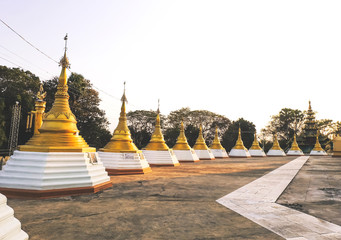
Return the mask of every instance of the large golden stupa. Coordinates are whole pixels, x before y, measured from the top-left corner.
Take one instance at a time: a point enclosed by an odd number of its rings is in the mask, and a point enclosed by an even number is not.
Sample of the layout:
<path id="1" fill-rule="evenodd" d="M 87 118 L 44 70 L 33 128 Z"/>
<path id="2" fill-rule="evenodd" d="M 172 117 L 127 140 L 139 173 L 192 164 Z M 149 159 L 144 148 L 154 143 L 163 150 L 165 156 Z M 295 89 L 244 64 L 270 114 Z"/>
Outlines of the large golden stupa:
<path id="1" fill-rule="evenodd" d="M 200 160 L 214 160 L 215 158 L 211 151 L 206 144 L 205 140 L 203 136 L 202 129 L 202 124 L 200 124 L 199 130 L 199 134 L 195 144 L 193 147 L 193 148 L 195 151 Z"/>
<path id="2" fill-rule="evenodd" d="M 148 162 L 151 166 L 158 166 L 156 165 L 163 166 L 179 166 L 180 164 L 176 156 L 173 151 L 174 150 L 169 149 L 164 139 L 161 128 L 160 119 L 160 109 L 158 105 L 155 127 L 155 129 L 151 137 L 151 139 L 147 146 L 143 149 L 143 153 Z"/>
<path id="3" fill-rule="evenodd" d="M 177 158 L 179 162 L 197 162 L 199 161 L 199 157 L 197 156 L 195 152 L 189 145 L 186 137 L 185 134 L 184 124 L 182 120 L 181 123 L 180 133 L 177 139 L 176 143 L 173 147 L 173 151 Z"/>
<path id="4" fill-rule="evenodd" d="M 130 174 L 141 174 L 151 172 L 151 169 L 149 165 L 142 152 L 136 146 L 133 142 L 130 131 L 127 124 L 126 109 L 126 105 L 127 99 L 125 93 L 125 82 L 123 95 L 121 99 L 122 103 L 120 115 L 118 124 L 115 130 L 111 139 L 104 148 L 100 149 L 98 154 L 105 167 L 107 172 L 111 175 Z"/>
<path id="5" fill-rule="evenodd" d="M 245 147 L 241 137 L 241 128 L 239 127 L 238 133 L 238 137 L 235 145 L 231 150 L 229 154 L 230 157 L 251 157 L 251 156 L 247 148 Z"/>
<path id="6" fill-rule="evenodd" d="M 19 146 L 18 150 L 22 151 L 41 152 L 96 152 L 96 148 L 91 148 L 79 134 L 76 123 L 77 123 L 75 115 L 71 111 L 69 104 L 69 99 L 66 70 L 70 67 L 69 61 L 66 55 L 66 48 L 64 54 L 64 55 L 60 62 L 62 68 L 57 87 L 57 91 L 55 95 L 55 100 L 51 109 L 49 112 L 43 114 L 42 125 L 38 130 L 40 134 L 34 134 L 32 138 L 24 145 Z"/>
<path id="7" fill-rule="evenodd" d="M 69 66 L 69 62 L 66 56 L 66 46 L 64 56 L 61 61 L 62 70 L 59 79 L 54 103 L 52 109 L 47 113 L 43 114 L 45 105 L 42 90 L 36 102 L 35 117 L 35 131 L 33 136 L 25 145 L 21 145 L 12 155 L 0 173 L 0 192 L 11 198 L 47 198 L 74 195 L 94 193 L 112 186 L 110 179 L 94 148 L 89 147 L 80 135 L 76 125 L 76 119 L 70 109 L 68 99 L 69 100 L 66 70 Z M 41 115 L 43 115 L 41 124 Z M 67 36 L 63 39 L 67 40 Z"/>
<path id="8" fill-rule="evenodd" d="M 228 158 L 228 155 L 225 149 L 221 144 L 220 140 L 219 139 L 218 132 L 218 128 L 216 125 L 215 132 L 215 136 L 211 146 L 210 147 L 211 151 L 213 154 L 215 158 Z"/>

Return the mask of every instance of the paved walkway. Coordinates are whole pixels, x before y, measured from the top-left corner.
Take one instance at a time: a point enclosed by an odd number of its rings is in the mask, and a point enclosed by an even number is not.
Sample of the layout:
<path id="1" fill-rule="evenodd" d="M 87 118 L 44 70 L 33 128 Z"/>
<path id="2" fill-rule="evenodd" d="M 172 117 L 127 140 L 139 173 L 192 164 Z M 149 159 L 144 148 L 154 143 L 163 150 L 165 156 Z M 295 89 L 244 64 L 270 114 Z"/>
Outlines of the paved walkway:
<path id="1" fill-rule="evenodd" d="M 315 217 L 275 203 L 276 201 L 308 159 L 310 157 L 299 157 L 292 161 L 280 167 L 258 179 L 219 199 L 216 201 L 221 204 L 247 218 L 262 226 L 287 239 L 293 240 L 334 239 L 341 239 L 341 227 L 337 225 L 320 219 Z"/>

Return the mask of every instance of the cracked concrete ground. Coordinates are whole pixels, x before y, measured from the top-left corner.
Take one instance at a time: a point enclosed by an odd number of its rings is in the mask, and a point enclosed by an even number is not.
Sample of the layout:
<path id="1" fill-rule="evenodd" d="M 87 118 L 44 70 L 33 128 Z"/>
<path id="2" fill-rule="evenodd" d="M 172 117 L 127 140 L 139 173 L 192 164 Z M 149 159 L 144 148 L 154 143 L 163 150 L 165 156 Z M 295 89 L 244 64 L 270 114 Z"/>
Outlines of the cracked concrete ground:
<path id="1" fill-rule="evenodd" d="M 278 203 L 306 213 L 341 226 L 341 158 L 334 158 L 330 156 L 326 156 L 324 157 L 310 157 L 306 163 L 301 169 L 294 179 L 277 201 Z"/>
<path id="2" fill-rule="evenodd" d="M 289 157 L 278 158 L 269 157 L 265 158 L 231 159 L 208 161 L 202 161 L 198 163 L 186 163 L 178 167 L 154 167 L 152 173 L 143 175 L 115 176 L 111 178 L 114 183 L 113 187 L 97 194 L 41 200 L 21 200 L 9 199 L 8 203 L 15 211 L 15 216 L 21 221 L 23 230 L 29 234 L 31 240 L 58 239 L 211 239 L 283 239 L 277 235 L 217 203 L 215 200 L 258 178 L 295 158 Z"/>

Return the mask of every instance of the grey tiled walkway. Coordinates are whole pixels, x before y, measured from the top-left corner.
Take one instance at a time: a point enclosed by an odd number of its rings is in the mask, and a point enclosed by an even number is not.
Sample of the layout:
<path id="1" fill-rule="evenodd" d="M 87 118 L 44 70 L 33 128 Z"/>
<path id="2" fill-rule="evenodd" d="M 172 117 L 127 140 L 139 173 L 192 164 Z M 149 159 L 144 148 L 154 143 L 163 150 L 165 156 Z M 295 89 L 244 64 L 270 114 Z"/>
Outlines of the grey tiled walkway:
<path id="1" fill-rule="evenodd" d="M 287 239 L 294 240 L 302 240 L 307 239 L 311 240 L 318 239 L 341 239 L 341 227 L 337 225 L 320 219 L 315 217 L 283 206 L 275 203 L 278 198 L 286 188 L 307 160 L 308 156 L 302 156 L 280 167 L 258 179 L 221 198 L 216 201 L 219 203 L 262 226 Z"/>

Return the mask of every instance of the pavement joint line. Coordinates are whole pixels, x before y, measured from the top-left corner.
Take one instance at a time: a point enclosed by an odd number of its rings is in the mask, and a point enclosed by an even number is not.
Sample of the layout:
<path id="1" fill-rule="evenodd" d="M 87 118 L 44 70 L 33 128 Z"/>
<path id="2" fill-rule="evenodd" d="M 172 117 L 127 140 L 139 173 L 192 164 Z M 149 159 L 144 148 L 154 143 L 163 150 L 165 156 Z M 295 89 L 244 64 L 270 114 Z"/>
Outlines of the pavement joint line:
<path id="1" fill-rule="evenodd" d="M 310 240 L 317 239 L 321 240 L 328 239 L 341 239 L 341 226 L 329 222 L 284 206 L 276 203 L 277 200 L 294 178 L 309 158 L 309 156 L 301 156 L 244 186 L 215 201 L 232 210 L 284 238 L 290 240 Z"/>

